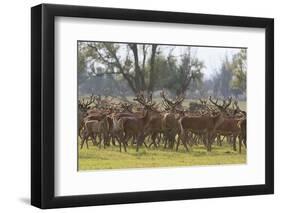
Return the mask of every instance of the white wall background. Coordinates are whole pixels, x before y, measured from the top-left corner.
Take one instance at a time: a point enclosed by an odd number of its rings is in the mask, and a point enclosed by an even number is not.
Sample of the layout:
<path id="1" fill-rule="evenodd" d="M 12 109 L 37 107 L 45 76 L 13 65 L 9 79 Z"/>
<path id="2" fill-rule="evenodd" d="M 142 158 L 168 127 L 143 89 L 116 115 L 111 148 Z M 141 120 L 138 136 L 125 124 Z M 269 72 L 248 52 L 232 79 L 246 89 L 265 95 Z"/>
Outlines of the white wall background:
<path id="1" fill-rule="evenodd" d="M 14 211 L 29 212 L 38 212 L 41 211 L 29 205 L 30 189 L 30 7 L 42 3 L 41 1 L 33 0 L 27 1 L 12 0 L 1 2 L 0 35 L 0 57 L 1 61 L 0 68 L 0 94 L 1 102 L 0 106 L 1 134 L 0 165 L 0 208 L 1 212 L 10 212 Z M 275 129 L 276 133 L 275 138 L 275 195 L 241 197 L 231 198 L 208 199 L 187 201 L 179 201 L 155 203 L 120 205 L 51 210 L 53 212 L 90 212 L 94 211 L 105 212 L 151 212 L 151 210 L 158 212 L 226 212 L 230 213 L 235 212 L 277 212 L 281 200 L 281 170 L 280 166 L 281 158 L 281 145 L 278 143 L 281 138 L 281 134 L 279 129 L 281 125 L 280 113 L 281 105 L 280 92 L 281 88 L 280 84 L 281 76 L 279 71 L 281 67 L 279 59 L 281 52 L 281 47 L 280 43 L 281 31 L 281 18 L 280 7 L 277 0 L 252 1 L 238 0 L 233 1 L 217 0 L 208 1 L 200 0 L 186 1 L 188 0 L 158 1 L 145 0 L 139 1 L 122 0 L 117 1 L 111 0 L 67 0 L 51 1 L 45 0 L 44 3 L 50 3 L 114 7 L 157 10 L 165 10 L 187 12 L 234 15 L 268 17 L 275 18 L 275 83 Z"/>

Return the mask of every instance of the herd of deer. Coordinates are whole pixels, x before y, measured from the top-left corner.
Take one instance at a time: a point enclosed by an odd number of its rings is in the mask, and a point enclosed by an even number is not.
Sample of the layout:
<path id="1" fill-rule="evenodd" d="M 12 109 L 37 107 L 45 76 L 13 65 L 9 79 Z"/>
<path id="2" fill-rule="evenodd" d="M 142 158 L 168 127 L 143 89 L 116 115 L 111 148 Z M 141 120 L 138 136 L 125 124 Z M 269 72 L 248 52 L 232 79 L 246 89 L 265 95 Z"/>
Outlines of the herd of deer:
<path id="1" fill-rule="evenodd" d="M 208 100 L 200 100 L 201 103 L 192 102 L 188 109 L 184 109 L 182 105 L 185 97 L 178 97 L 174 100 L 167 98 L 163 90 L 161 93 L 162 103 L 157 104 L 152 99 L 152 95 L 145 96 L 144 93 L 139 93 L 134 100 L 136 102 L 121 102 L 117 103 L 107 98 L 102 99 L 101 96 L 96 96 L 92 95 L 87 99 L 80 99 L 78 102 L 78 115 L 79 127 L 78 132 L 81 139 L 81 150 L 85 142 L 88 149 L 88 140 L 91 139 L 94 145 L 106 147 L 112 145 L 119 145 L 120 153 L 123 148 L 126 153 L 129 144 L 136 147 L 137 152 L 142 145 L 149 147 L 161 147 L 178 150 L 181 143 L 187 151 L 194 145 L 202 144 L 206 147 L 207 151 L 211 151 L 212 144 L 216 143 L 221 146 L 225 137 L 236 152 L 237 140 L 239 144 L 239 153 L 241 153 L 241 148 L 243 144 L 246 149 L 246 112 L 240 109 L 237 101 L 232 101 L 232 98 L 225 99 L 220 104 L 218 99 L 214 100 L 211 96 Z"/>

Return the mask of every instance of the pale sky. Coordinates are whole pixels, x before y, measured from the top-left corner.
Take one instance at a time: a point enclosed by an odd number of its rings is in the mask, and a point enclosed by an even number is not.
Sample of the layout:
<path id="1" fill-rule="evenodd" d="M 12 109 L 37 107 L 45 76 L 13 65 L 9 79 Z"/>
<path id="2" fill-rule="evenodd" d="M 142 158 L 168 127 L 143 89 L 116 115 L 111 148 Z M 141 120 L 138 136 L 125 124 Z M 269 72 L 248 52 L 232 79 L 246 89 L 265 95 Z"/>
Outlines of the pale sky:
<path id="1" fill-rule="evenodd" d="M 191 53 L 196 56 L 197 56 L 199 60 L 204 62 L 205 67 L 202 71 L 204 74 L 204 78 L 207 79 L 214 75 L 217 71 L 218 72 L 221 66 L 222 62 L 225 58 L 227 56 L 229 60 L 231 60 L 233 55 L 239 52 L 241 48 L 235 48 L 215 47 L 199 47 L 195 46 L 197 47 L 191 47 Z M 180 57 L 185 51 L 186 47 L 182 46 L 176 46 L 173 51 L 173 55 L 176 56 Z M 169 52 L 168 49 L 172 48 L 168 46 L 163 46 L 163 52 Z"/>
<path id="2" fill-rule="evenodd" d="M 220 48 L 202 47 L 198 47 L 197 50 L 197 57 L 202 60 L 204 61 L 205 67 L 203 71 L 205 75 L 205 78 L 210 78 L 213 74 L 214 76 L 215 72 L 219 70 L 222 62 L 225 58 L 227 56 L 229 60 L 231 60 L 233 55 L 239 52 L 241 50 L 238 48 Z"/>

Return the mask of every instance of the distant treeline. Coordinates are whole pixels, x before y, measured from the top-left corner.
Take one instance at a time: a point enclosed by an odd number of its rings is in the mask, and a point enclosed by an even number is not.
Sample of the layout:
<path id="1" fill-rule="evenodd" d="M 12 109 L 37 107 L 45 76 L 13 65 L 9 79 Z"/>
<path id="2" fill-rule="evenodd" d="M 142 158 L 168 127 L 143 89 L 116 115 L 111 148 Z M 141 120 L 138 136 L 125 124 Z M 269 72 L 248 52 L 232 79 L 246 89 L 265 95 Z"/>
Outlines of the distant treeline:
<path id="1" fill-rule="evenodd" d="M 219 69 L 209 79 L 205 79 L 203 70 L 204 66 L 204 61 L 200 61 L 195 54 L 192 54 L 191 47 L 186 47 L 185 52 L 179 57 L 173 56 L 173 49 L 166 55 L 163 53 L 161 45 L 135 44 L 124 44 L 100 42 L 81 42 L 78 46 L 78 77 L 79 95 L 84 95 L 93 93 L 108 96 L 121 96 L 119 97 L 133 96 L 141 91 L 153 92 L 156 96 L 162 88 L 174 95 L 183 95 L 189 98 L 203 98 L 208 96 L 223 97 L 233 96 L 237 99 L 246 100 L 247 51 L 243 48 L 231 58 L 226 57 L 222 61 Z"/>

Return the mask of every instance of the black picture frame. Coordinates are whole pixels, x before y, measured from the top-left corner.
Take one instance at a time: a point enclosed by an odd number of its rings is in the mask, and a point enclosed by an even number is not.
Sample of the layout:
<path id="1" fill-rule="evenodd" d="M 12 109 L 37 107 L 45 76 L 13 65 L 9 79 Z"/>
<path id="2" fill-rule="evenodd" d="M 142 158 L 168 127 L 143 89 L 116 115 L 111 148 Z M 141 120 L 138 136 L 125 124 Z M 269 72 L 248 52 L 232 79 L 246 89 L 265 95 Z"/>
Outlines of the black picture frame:
<path id="1" fill-rule="evenodd" d="M 31 8 L 31 124 L 31 204 L 43 209 L 52 208 L 114 204 L 148 202 L 176 200 L 206 198 L 268 194 L 274 193 L 274 20 L 269 18 L 245 17 L 201 14 L 139 10 L 106 8 L 98 7 L 74 6 L 46 4 L 42 4 Z M 264 28 L 266 33 L 265 64 L 266 105 L 265 108 L 266 119 L 265 154 L 265 184 L 260 185 L 230 186 L 209 188 L 185 189 L 122 193 L 70 196 L 55 197 L 54 192 L 55 187 L 54 154 L 55 107 L 54 68 L 55 51 L 54 42 L 54 21 L 57 16 L 69 17 L 92 18 L 154 22 L 208 25 L 245 27 L 256 28 Z"/>

